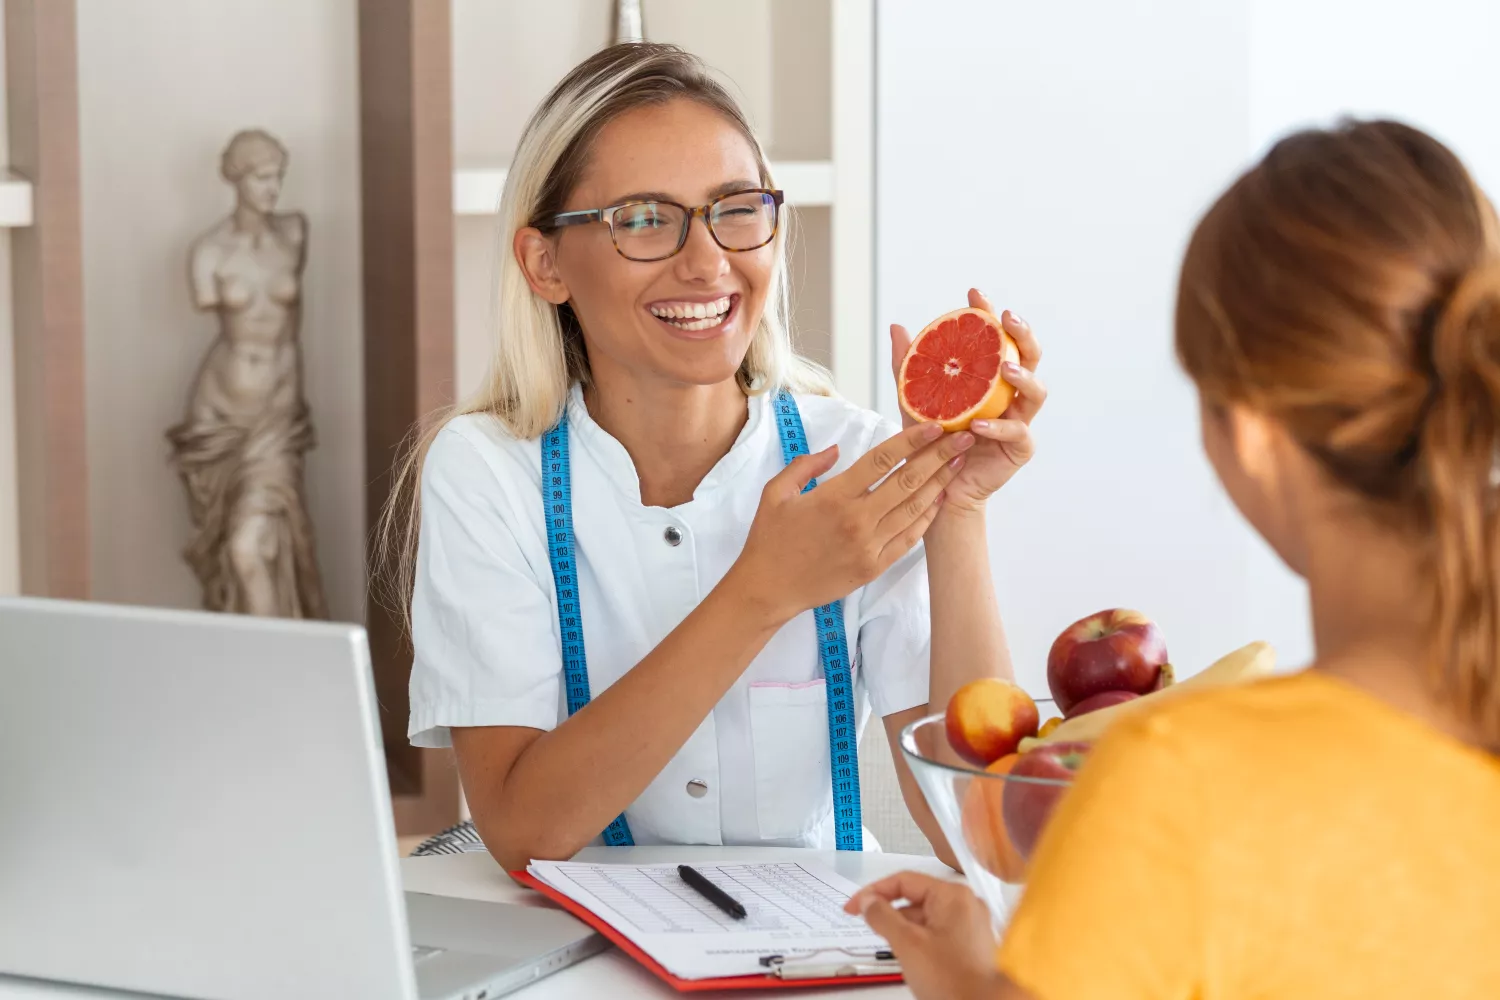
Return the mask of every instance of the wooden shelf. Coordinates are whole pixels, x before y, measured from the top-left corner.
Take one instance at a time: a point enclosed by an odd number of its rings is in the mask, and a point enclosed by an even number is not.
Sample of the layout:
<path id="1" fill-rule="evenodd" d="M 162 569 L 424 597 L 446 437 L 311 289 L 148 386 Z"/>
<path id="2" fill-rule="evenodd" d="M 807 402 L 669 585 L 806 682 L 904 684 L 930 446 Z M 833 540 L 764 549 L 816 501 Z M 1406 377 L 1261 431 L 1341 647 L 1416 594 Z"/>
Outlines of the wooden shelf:
<path id="1" fill-rule="evenodd" d="M 0 228 L 22 228 L 31 226 L 33 222 L 33 188 L 28 180 L 12 172 L 0 171 Z"/>
<path id="2" fill-rule="evenodd" d="M 784 161 L 771 164 L 775 182 L 786 194 L 787 204 L 795 206 L 831 206 L 834 200 L 834 167 L 831 161 Z M 458 216 L 487 216 L 496 214 L 507 171 L 503 168 L 471 168 L 455 170 L 453 182 L 453 211 Z"/>

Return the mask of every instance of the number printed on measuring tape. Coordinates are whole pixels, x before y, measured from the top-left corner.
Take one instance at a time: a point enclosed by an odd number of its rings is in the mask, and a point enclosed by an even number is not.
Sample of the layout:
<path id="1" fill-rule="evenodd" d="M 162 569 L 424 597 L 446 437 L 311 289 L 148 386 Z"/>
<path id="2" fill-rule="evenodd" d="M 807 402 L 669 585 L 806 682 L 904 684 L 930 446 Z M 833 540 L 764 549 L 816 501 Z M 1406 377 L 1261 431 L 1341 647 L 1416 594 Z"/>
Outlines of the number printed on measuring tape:
<path id="1" fill-rule="evenodd" d="M 830 777 L 832 786 L 837 849 L 862 851 L 862 824 L 858 770 L 856 716 L 853 696 L 851 663 L 842 600 L 815 609 L 814 614 L 819 643 L 819 653 L 826 686 L 830 753 Z M 774 405 L 784 464 L 790 464 L 797 456 L 810 453 L 799 410 L 790 394 L 784 391 L 777 394 Z M 812 479 L 802 492 L 807 492 L 817 485 Z"/>

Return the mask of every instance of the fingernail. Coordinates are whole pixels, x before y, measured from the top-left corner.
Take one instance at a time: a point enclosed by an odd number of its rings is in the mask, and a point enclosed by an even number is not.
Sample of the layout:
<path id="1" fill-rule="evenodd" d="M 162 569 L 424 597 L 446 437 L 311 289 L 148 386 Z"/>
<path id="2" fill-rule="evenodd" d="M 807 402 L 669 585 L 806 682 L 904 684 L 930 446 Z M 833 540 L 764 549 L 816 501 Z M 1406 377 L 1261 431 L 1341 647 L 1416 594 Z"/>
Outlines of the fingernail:
<path id="1" fill-rule="evenodd" d="M 1017 314 L 1011 311 L 1010 317 L 1015 324 L 1020 325 L 1025 325 L 1025 320 Z"/>
<path id="2" fill-rule="evenodd" d="M 922 428 L 922 436 L 928 440 L 935 440 L 941 436 L 943 432 L 941 425 L 934 423 L 929 423 Z"/>
<path id="3" fill-rule="evenodd" d="M 965 460 L 965 455 L 959 455 L 948 463 L 950 468 L 956 471 L 962 468 Z"/>
<path id="4" fill-rule="evenodd" d="M 946 499 L 946 490 L 942 490 L 937 496 L 935 500 L 935 505 L 941 506 Z"/>
<path id="5" fill-rule="evenodd" d="M 954 443 L 954 447 L 959 451 L 964 451 L 971 447 L 975 443 L 975 439 L 973 435 L 966 432 L 962 432 L 955 436 Z"/>
<path id="6" fill-rule="evenodd" d="M 978 431 L 986 431 L 991 427 L 992 423 L 991 421 L 983 419 L 978 419 L 971 422 L 971 429 Z"/>
<path id="7" fill-rule="evenodd" d="M 864 916 L 867 912 L 875 903 L 875 897 L 871 894 L 864 894 L 858 897 L 858 907 L 860 915 Z"/>
<path id="8" fill-rule="evenodd" d="M 1019 375 L 1023 373 L 1023 369 L 1017 363 L 1007 361 L 1002 363 L 1002 369 L 1006 374 L 1015 375 Z"/>

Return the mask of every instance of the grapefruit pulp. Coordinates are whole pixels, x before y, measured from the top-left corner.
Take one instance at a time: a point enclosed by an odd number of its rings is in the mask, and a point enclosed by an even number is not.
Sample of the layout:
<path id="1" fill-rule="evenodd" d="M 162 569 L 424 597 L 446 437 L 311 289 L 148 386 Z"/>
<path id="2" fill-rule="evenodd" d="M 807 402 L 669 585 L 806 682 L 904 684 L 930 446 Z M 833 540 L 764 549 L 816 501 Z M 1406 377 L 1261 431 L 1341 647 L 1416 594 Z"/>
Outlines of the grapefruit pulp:
<path id="1" fill-rule="evenodd" d="M 979 308 L 965 308 L 945 314 L 930 322 L 914 339 L 902 363 L 898 379 L 899 403 L 906 414 L 920 422 L 938 422 L 946 432 L 965 431 L 973 420 L 998 418 L 1005 411 L 1014 395 L 1014 388 L 1001 377 L 1000 366 L 1003 361 L 1019 362 L 1019 349 L 994 315 Z"/>

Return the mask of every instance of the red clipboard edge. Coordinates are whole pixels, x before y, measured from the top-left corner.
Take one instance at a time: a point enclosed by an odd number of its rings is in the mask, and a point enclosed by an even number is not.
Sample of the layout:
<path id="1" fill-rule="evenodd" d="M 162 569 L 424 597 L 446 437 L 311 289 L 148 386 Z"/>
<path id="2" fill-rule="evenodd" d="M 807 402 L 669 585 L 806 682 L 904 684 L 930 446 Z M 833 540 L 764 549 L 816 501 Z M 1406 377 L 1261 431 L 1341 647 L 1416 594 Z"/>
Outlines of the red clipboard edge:
<path id="1" fill-rule="evenodd" d="M 594 929 L 648 970 L 679 992 L 781 988 L 819 988 L 839 985 L 886 984 L 902 982 L 904 977 L 898 973 L 881 975 L 785 980 L 770 974 L 688 980 L 676 977 L 599 916 L 565 895 L 523 871 L 509 873 L 514 880 L 540 893 Z"/>

